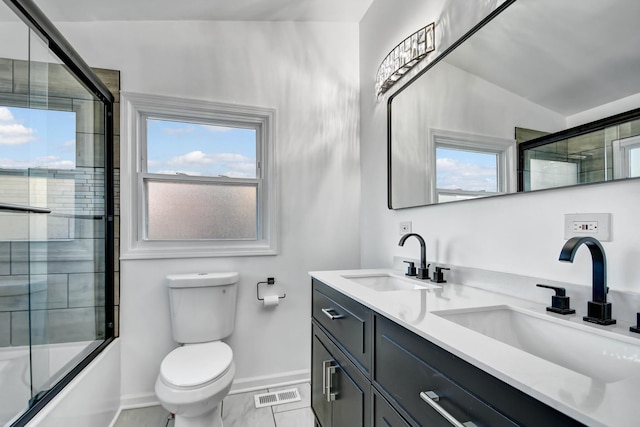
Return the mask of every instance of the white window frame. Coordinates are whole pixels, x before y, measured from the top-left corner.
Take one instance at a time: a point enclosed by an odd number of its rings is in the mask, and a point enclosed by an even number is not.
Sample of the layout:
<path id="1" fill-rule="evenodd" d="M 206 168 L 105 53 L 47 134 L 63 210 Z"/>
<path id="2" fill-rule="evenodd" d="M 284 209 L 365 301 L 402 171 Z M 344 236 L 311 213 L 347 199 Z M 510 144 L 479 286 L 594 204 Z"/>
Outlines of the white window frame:
<path id="1" fill-rule="evenodd" d="M 626 138 L 613 141 L 612 145 L 613 147 L 613 157 L 614 179 L 624 179 L 629 177 L 629 151 L 631 150 L 640 148 L 640 135 Z"/>
<path id="2" fill-rule="evenodd" d="M 497 155 L 497 171 L 498 193 L 474 192 L 459 190 L 449 190 L 443 189 L 442 194 L 457 195 L 465 197 L 471 196 L 484 197 L 516 192 L 516 144 L 515 140 L 490 136 L 437 129 L 429 129 L 429 149 L 431 164 L 432 176 L 430 184 L 431 192 L 431 199 L 434 203 L 438 203 L 439 193 L 437 186 L 437 168 L 436 149 L 440 147 L 493 154 Z"/>
<path id="3" fill-rule="evenodd" d="M 123 131 L 121 146 L 121 218 L 121 259 L 185 258 L 206 257 L 277 255 L 277 216 L 275 126 L 275 109 L 243 106 L 198 100 L 193 100 L 163 96 L 124 92 L 121 96 L 121 127 Z M 258 201 L 257 210 L 258 234 L 256 240 L 147 240 L 145 234 L 146 207 L 144 185 L 145 180 L 167 181 L 168 176 L 172 182 L 195 182 L 202 179 L 196 177 L 172 176 L 152 174 L 146 172 L 146 140 L 147 118 L 224 125 L 234 125 L 257 130 L 257 181 Z"/>

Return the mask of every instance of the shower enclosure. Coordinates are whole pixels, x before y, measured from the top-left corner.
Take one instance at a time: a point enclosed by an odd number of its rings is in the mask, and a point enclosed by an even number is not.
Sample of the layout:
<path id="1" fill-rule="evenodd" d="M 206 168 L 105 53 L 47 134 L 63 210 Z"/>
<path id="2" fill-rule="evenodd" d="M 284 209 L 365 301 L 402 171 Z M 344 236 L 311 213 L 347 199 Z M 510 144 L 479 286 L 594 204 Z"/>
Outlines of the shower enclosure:
<path id="1" fill-rule="evenodd" d="M 57 393 L 114 338 L 113 285 L 113 195 L 112 124 L 113 96 L 30 1 L 4 0 L 0 5 L 0 425 L 22 426 Z"/>

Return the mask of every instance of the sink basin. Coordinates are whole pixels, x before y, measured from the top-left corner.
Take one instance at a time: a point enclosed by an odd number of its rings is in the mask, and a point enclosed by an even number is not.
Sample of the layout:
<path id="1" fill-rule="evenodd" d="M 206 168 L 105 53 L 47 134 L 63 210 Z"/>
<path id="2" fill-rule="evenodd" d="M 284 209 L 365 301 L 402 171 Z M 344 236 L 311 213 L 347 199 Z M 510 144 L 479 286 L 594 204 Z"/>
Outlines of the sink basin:
<path id="1" fill-rule="evenodd" d="M 428 283 L 418 282 L 417 280 L 409 279 L 388 273 L 376 273 L 378 274 L 354 275 L 343 275 L 342 277 L 350 280 L 360 285 L 379 292 L 433 289 L 437 289 L 441 287 Z"/>
<path id="2" fill-rule="evenodd" d="M 640 375 L 640 339 L 616 334 L 566 320 L 510 306 L 494 306 L 479 308 L 437 311 L 433 313 L 447 320 L 551 362 L 605 383 L 615 382 L 630 377 Z"/>

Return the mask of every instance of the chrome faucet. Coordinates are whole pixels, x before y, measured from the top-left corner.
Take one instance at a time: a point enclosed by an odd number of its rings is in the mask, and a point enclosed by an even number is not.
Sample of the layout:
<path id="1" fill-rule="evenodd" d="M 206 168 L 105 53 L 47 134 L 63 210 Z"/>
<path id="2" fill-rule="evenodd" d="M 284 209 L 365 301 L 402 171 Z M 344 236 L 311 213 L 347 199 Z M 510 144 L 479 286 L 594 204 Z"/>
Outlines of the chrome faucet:
<path id="1" fill-rule="evenodd" d="M 409 233 L 402 236 L 399 242 L 399 246 L 404 246 L 405 241 L 410 237 L 413 236 L 417 238 L 419 242 L 421 247 L 420 254 L 421 255 L 420 262 L 420 266 L 417 270 L 417 279 L 429 279 L 429 272 L 428 267 L 426 263 L 426 247 L 424 239 L 418 234 L 414 233 Z"/>
<path id="2" fill-rule="evenodd" d="M 608 303 L 606 296 L 608 292 L 608 288 L 606 284 L 606 259 L 604 249 L 598 240 L 592 237 L 589 236 L 585 237 L 573 237 L 566 242 L 561 251 L 559 258 L 560 261 L 569 262 L 573 262 L 576 251 L 584 243 L 590 251 L 592 259 L 592 301 L 588 301 L 587 312 L 587 316 L 583 316 L 583 320 L 594 323 L 605 325 L 615 324 L 616 320 L 612 318 L 612 310 L 611 303 Z"/>

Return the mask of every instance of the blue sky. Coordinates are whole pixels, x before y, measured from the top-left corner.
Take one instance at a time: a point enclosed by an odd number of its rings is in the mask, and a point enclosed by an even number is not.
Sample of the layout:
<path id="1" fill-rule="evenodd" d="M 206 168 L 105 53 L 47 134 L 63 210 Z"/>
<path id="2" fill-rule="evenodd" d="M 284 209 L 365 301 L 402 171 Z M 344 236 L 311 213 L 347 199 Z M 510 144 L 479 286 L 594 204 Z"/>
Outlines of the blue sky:
<path id="1" fill-rule="evenodd" d="M 437 188 L 446 189 L 459 189 L 473 191 L 478 191 L 497 192 L 497 156 L 494 154 L 488 154 L 462 150 L 457 150 L 442 148 L 436 148 Z"/>
<path id="2" fill-rule="evenodd" d="M 71 169 L 75 168 L 76 118 L 74 112 L 6 107 L 0 106 L 0 168 L 11 169 L 46 168 Z"/>
<path id="3" fill-rule="evenodd" d="M 256 131 L 252 129 L 215 126 L 155 119 L 147 119 L 147 132 L 148 172 L 153 173 L 171 174 L 182 173 L 189 175 L 204 176 L 225 176 L 243 178 L 256 178 Z"/>
<path id="4" fill-rule="evenodd" d="M 256 131 L 251 129 L 224 127 L 153 119 L 149 119 L 147 132 L 148 144 L 148 171 L 154 173 L 174 174 L 179 173 L 200 176 L 225 176 L 247 178 L 256 178 Z M 11 169 L 43 168 L 75 169 L 76 144 L 75 113 L 50 110 L 42 110 L 0 106 L 0 168 Z"/>

